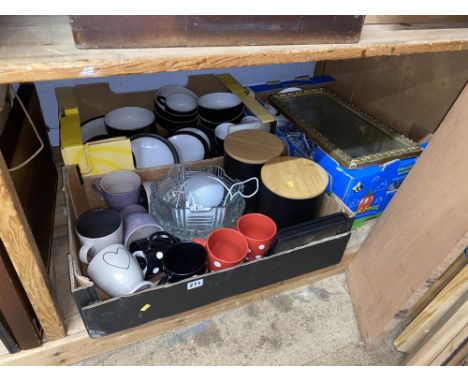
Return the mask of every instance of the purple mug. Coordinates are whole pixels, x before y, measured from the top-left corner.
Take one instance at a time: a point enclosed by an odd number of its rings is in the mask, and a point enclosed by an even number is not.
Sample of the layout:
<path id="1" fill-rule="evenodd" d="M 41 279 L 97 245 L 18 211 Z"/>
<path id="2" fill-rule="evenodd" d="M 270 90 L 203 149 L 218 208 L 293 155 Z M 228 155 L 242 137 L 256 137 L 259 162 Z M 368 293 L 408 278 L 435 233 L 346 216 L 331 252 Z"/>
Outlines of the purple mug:
<path id="1" fill-rule="evenodd" d="M 97 196 L 104 200 L 109 207 L 118 211 L 122 210 L 126 207 L 133 204 L 137 204 L 139 200 L 141 191 L 141 180 L 137 173 L 127 170 L 117 170 L 109 173 L 100 179 L 95 180 L 92 186 L 93 191 L 97 194 Z"/>
<path id="2" fill-rule="evenodd" d="M 120 215 L 123 221 L 124 221 L 127 216 L 134 213 L 145 213 L 148 211 L 142 205 L 138 204 L 132 204 L 125 207 L 125 208 L 120 211 Z"/>
<path id="3" fill-rule="evenodd" d="M 133 241 L 149 237 L 152 234 L 159 231 L 163 231 L 163 229 L 157 222 L 153 216 L 147 213 L 138 212 L 127 215 L 124 220 L 124 245 L 128 248 Z"/>

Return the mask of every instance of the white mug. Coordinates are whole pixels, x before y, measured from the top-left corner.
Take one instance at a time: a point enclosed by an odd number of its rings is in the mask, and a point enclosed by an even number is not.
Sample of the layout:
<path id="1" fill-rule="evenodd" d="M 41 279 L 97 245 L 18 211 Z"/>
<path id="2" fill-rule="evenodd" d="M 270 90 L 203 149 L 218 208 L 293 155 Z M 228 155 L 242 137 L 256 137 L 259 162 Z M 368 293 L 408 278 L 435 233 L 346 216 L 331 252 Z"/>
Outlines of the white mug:
<path id="1" fill-rule="evenodd" d="M 246 116 L 244 117 L 243 117 L 240 123 L 235 125 L 229 126 L 228 129 L 228 134 L 231 134 L 238 131 L 253 129 L 256 130 L 262 130 L 262 123 L 257 117 L 251 116 Z"/>
<path id="2" fill-rule="evenodd" d="M 96 285 L 106 293 L 112 297 L 125 296 L 133 293 L 139 290 L 148 288 L 154 285 L 152 282 L 144 280 L 146 268 L 143 271 L 135 257 L 140 257 L 146 260 L 145 254 L 141 251 L 130 253 L 123 244 L 113 244 L 100 251 L 90 262 L 87 270 L 87 274 Z"/>
<path id="3" fill-rule="evenodd" d="M 75 231 L 79 239 L 82 246 L 79 251 L 79 257 L 80 261 L 87 264 L 89 255 L 91 257 L 109 245 L 123 242 L 123 221 L 119 213 L 113 209 L 105 208 L 101 208 L 88 211 L 79 216 L 75 224 Z"/>

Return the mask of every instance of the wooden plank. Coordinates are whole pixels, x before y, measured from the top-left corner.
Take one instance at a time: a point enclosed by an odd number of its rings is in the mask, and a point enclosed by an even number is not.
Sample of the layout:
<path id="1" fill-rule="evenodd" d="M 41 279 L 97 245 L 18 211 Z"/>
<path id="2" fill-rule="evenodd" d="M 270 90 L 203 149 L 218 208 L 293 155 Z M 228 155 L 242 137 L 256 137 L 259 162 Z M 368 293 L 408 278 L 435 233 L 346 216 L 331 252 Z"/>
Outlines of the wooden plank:
<path id="1" fill-rule="evenodd" d="M 468 323 L 468 300 L 464 298 L 464 301 L 461 300 L 444 315 L 435 327 L 431 330 L 420 344 L 404 363 L 407 365 L 418 366 L 430 365 L 431 363 L 458 334 Z"/>
<path id="2" fill-rule="evenodd" d="M 455 262 L 450 265 L 450 266 L 437 280 L 418 300 L 414 306 L 409 309 L 407 314 L 409 320 L 414 320 L 419 314 L 447 285 L 465 266 L 468 262 L 468 257 L 463 253 L 459 255 L 459 256 Z"/>
<path id="3" fill-rule="evenodd" d="M 337 81 L 326 86 L 414 140 L 418 141 L 429 134 L 434 133 L 464 86 L 468 77 L 468 51 L 414 55 L 408 55 L 401 57 L 383 57 L 349 60 L 330 61 L 326 63 L 325 73 L 334 77 Z"/>
<path id="4" fill-rule="evenodd" d="M 6 85 L 0 85 L 0 112 L 4 110 L 5 104 L 7 98 L 7 94 L 8 86 Z"/>
<path id="5" fill-rule="evenodd" d="M 393 329 L 406 316 L 407 312 L 453 262 L 464 249 L 468 240 L 468 223 L 465 212 L 468 208 L 468 186 L 463 176 L 468 170 L 468 162 L 460 159 L 465 157 L 468 140 L 468 130 L 466 126 L 468 119 L 468 85 L 463 91 L 445 118 L 429 144 L 422 154 L 368 237 L 348 271 L 348 283 L 362 337 L 369 346 L 377 345 L 384 334 Z"/>
<path id="6" fill-rule="evenodd" d="M 47 270 L 50 260 L 52 232 L 54 215 L 57 175 L 52 158 L 51 146 L 46 143 L 34 160 L 10 173 L 11 178 L 42 258 Z M 44 121 L 38 96 L 35 89 L 34 84 L 24 84 L 19 87 L 16 96 L 17 98 L 13 104 L 4 128 L 0 136 L 0 150 L 9 169 L 20 165 L 29 159 L 40 147 L 40 143 L 19 101 L 21 101 L 33 123 L 42 142 L 48 142 L 47 128 Z"/>
<path id="7" fill-rule="evenodd" d="M 458 15 L 367 15 L 365 19 L 365 24 L 381 24 L 388 23 L 392 24 L 399 23 L 411 24 L 420 23 L 464 23 L 468 22 L 468 16 Z"/>
<path id="8" fill-rule="evenodd" d="M 52 291 L 50 281 L 36 244 L 8 172 L 3 156 L 0 154 L 0 198 L 2 206 L 2 212 L 0 216 L 0 237 L 6 249 L 12 263 L 20 279 L 47 338 L 51 341 L 65 337 L 65 329 L 61 313 Z"/>
<path id="9" fill-rule="evenodd" d="M 6 253 L 3 243 L 0 240 L 0 314 L 14 337 L 19 347 L 23 350 L 30 349 L 42 345 L 41 334 L 42 330 L 40 328 L 35 314 L 18 277 Z"/>
<path id="10" fill-rule="evenodd" d="M 74 78 L 101 77 L 128 74 L 166 72 L 246 66 L 251 66 L 368 57 L 446 51 L 456 51 L 468 49 L 468 39 L 467 28 L 446 28 L 444 24 L 437 29 L 427 27 L 416 29 L 401 25 L 390 24 L 380 25 L 365 25 L 359 42 L 350 44 L 332 44 L 265 46 L 129 49 L 99 49 L 81 50 L 75 48 L 70 25 L 66 16 L 5 16 L 0 19 L 0 83 L 35 81 Z"/>
<path id="11" fill-rule="evenodd" d="M 458 300 L 462 296 L 468 297 L 468 266 L 465 267 L 434 299 L 403 331 L 394 341 L 395 346 L 398 351 L 409 353 L 413 350 L 422 339 L 435 325 L 440 319 Z"/>
<path id="12" fill-rule="evenodd" d="M 468 366 L 468 339 L 467 337 L 462 345 L 455 353 L 452 357 L 448 359 L 444 365 L 445 366 Z"/>
<path id="13" fill-rule="evenodd" d="M 444 365 L 448 359 L 450 359 L 460 348 L 464 343 L 468 337 L 468 325 L 465 326 L 447 345 L 441 352 L 437 357 L 432 360 L 431 365 L 438 366 Z"/>
<path id="14" fill-rule="evenodd" d="M 14 337 L 9 328 L 4 321 L 2 316 L 0 312 L 0 352 L 3 348 L 10 353 L 15 353 L 19 351 L 20 350 L 18 345 Z"/>
<path id="15" fill-rule="evenodd" d="M 344 15 L 229 15 L 78 15 L 80 16 L 69 16 L 76 46 L 87 49 L 129 48 L 189 47 L 259 45 L 290 45 L 320 43 L 349 43 L 358 41 L 365 16 Z"/>
<path id="16" fill-rule="evenodd" d="M 129 345 L 138 341 L 191 325 L 217 314 L 244 306 L 257 300 L 267 298 L 285 291 L 295 289 L 345 271 L 355 255 L 354 251 L 347 251 L 340 264 L 262 288 L 240 295 L 229 298 L 186 312 L 167 318 L 155 321 L 142 326 L 124 331 L 97 339 L 91 339 L 85 331 L 72 335 L 60 340 L 46 343 L 39 348 L 21 352 L 11 355 L 0 356 L 0 366 L 5 365 L 65 365 L 75 363 L 94 356 Z"/>

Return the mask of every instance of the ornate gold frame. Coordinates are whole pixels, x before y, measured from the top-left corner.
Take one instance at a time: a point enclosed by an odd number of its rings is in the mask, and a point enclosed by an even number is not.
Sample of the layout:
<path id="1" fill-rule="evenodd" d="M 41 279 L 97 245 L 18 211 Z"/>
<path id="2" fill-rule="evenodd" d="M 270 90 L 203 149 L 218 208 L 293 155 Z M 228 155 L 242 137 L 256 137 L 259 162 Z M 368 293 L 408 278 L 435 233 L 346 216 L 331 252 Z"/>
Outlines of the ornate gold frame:
<path id="1" fill-rule="evenodd" d="M 349 101 L 344 99 L 328 89 L 321 87 L 307 90 L 271 95 L 269 98 L 273 106 L 295 125 L 299 129 L 309 137 L 342 165 L 348 168 L 357 168 L 372 164 L 381 164 L 396 159 L 400 159 L 412 156 L 416 156 L 420 154 L 422 149 L 419 145 L 404 135 L 377 119 L 373 116 L 363 111 Z M 388 134 L 400 143 L 404 144 L 407 148 L 391 150 L 373 154 L 365 155 L 357 158 L 353 158 L 339 148 L 326 137 L 309 124 L 298 114 L 289 111 L 287 106 L 283 104 L 282 100 L 307 95 L 317 94 L 319 93 L 324 94 L 362 118 L 372 125 Z"/>

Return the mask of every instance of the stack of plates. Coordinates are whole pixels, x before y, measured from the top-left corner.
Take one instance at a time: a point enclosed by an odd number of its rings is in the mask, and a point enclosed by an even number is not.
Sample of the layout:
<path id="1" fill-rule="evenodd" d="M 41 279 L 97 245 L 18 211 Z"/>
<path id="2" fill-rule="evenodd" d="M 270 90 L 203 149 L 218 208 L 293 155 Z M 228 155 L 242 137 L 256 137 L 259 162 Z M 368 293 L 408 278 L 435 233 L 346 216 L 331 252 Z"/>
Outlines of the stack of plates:
<path id="1" fill-rule="evenodd" d="M 144 134 L 134 135 L 131 139 L 131 145 L 135 168 L 140 169 L 176 164 L 180 162 L 178 152 L 171 142 L 161 136 L 154 134 Z"/>
<path id="2" fill-rule="evenodd" d="M 107 131 L 106 126 L 104 121 L 104 117 L 98 117 L 84 122 L 81 126 L 81 130 L 82 142 L 85 143 L 102 139 L 106 139 L 110 137 Z"/>

